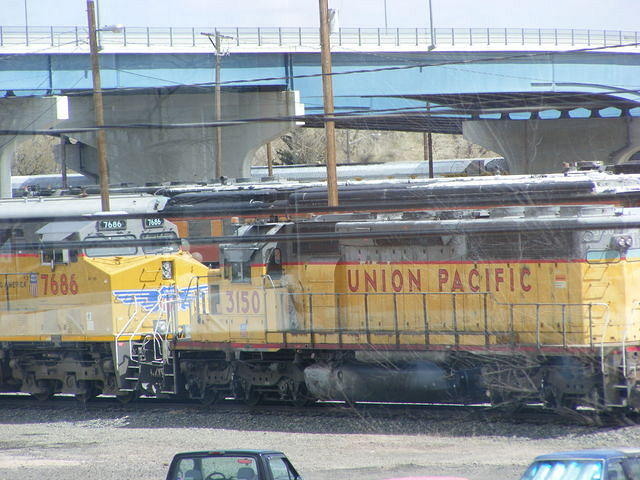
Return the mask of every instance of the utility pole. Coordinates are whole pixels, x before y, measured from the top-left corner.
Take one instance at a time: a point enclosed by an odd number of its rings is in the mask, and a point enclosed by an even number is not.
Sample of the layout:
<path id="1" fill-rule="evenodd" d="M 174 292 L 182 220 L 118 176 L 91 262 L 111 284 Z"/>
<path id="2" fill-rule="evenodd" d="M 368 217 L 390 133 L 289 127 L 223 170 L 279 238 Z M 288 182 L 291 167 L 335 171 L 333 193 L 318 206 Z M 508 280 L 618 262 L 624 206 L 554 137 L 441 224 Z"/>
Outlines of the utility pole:
<path id="1" fill-rule="evenodd" d="M 221 38 L 232 38 L 230 37 L 221 35 L 219 31 L 216 29 L 214 34 L 202 32 L 201 34 L 206 36 L 212 44 L 215 50 L 216 61 L 215 64 L 215 121 L 218 122 L 221 120 L 221 88 L 220 84 L 221 80 L 220 76 L 221 66 Z M 222 175 L 222 152 L 221 131 L 221 127 L 217 126 L 215 128 L 215 162 L 214 169 L 216 178 L 220 179 Z"/>
<path id="2" fill-rule="evenodd" d="M 431 131 L 424 131 L 423 134 L 424 160 L 428 161 L 429 174 L 429 178 L 434 178 L 433 150 L 432 137 Z M 429 116 L 428 119 L 431 119 L 430 105 L 427 101 L 427 112 Z"/>
<path id="3" fill-rule="evenodd" d="M 434 178 L 433 150 L 432 149 L 432 132 L 423 132 L 423 140 L 424 156 L 424 160 L 428 161 L 429 178 Z"/>
<path id="4" fill-rule="evenodd" d="M 97 145 L 102 211 L 110 211 L 109 198 L 109 183 L 108 168 L 106 152 L 106 137 L 104 129 L 104 111 L 101 84 L 96 32 L 95 9 L 94 0 L 87 0 L 87 8 L 90 52 L 92 67 L 94 112 L 97 131 Z"/>
<path id="5" fill-rule="evenodd" d="M 272 149 L 272 145 L 270 141 L 268 141 L 266 146 L 267 160 L 268 174 L 269 178 L 273 176 L 273 162 Z"/>
<path id="6" fill-rule="evenodd" d="M 321 56 L 322 76 L 325 123 L 326 147 L 327 185 L 328 195 L 328 206 L 339 206 L 337 185 L 336 162 L 335 120 L 327 120 L 327 117 L 332 117 L 334 112 L 333 99 L 330 41 L 329 19 L 328 8 L 328 0 L 319 0 Z"/>

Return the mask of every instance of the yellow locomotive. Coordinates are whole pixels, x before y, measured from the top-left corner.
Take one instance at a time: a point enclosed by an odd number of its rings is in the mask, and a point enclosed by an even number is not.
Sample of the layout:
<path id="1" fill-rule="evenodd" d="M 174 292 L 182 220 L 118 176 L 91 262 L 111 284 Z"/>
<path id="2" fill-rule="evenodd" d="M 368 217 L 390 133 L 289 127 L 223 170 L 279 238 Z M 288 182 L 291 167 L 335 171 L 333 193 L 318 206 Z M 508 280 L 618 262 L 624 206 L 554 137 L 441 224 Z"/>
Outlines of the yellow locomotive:
<path id="1" fill-rule="evenodd" d="M 0 389 L 22 391 L 44 399 L 55 393 L 71 393 L 84 400 L 103 392 L 127 399 L 137 393 L 148 395 L 185 395 L 209 403 L 231 395 L 252 405 L 268 398 L 300 405 L 315 399 L 345 399 L 351 401 L 474 402 L 542 402 L 555 407 L 590 405 L 600 409 L 619 407 L 640 409 L 637 384 L 640 346 L 639 292 L 635 288 L 640 279 L 640 210 L 603 205 L 541 206 L 374 214 L 354 213 L 323 215 L 301 220 L 269 220 L 240 225 L 220 246 L 220 269 L 210 270 L 180 249 L 177 227 L 158 217 L 105 216 L 48 224 L 35 230 L 37 243 L 15 231 L 5 232 L 0 259 L 3 264 L 0 307 Z"/>
<path id="2" fill-rule="evenodd" d="M 221 246 L 221 270 L 216 276 L 198 279 L 198 284 L 208 285 L 209 297 L 198 297 L 197 311 L 185 336 L 177 341 L 182 376 L 190 396 L 209 401 L 231 393 L 253 404 L 268 396 L 299 404 L 314 398 L 360 401 L 543 402 L 559 408 L 587 404 L 602 408 L 625 407 L 640 409 L 637 386 L 638 354 L 640 347 L 640 291 L 634 288 L 640 279 L 640 214 L 637 209 L 584 205 L 504 208 L 379 215 L 360 214 L 324 215 L 307 221 L 259 223 L 239 227 L 234 241 Z"/>
<path id="3" fill-rule="evenodd" d="M 181 250 L 176 227 L 161 218 L 131 218 L 104 215 L 93 219 L 55 222 L 39 227 L 33 223 L 5 230 L 0 256 L 2 266 L 0 312 L 0 388 L 7 391 L 23 391 L 45 400 L 55 393 L 70 393 L 85 401 L 102 392 L 126 398 L 148 386 L 155 393 L 159 382 L 145 382 L 144 376 L 160 369 L 162 380 L 159 384 L 164 391 L 175 392 L 171 353 L 165 348 L 167 333 L 176 331 L 190 321 L 189 308 L 199 293 L 191 283 L 194 276 L 206 274 L 208 269 Z"/>

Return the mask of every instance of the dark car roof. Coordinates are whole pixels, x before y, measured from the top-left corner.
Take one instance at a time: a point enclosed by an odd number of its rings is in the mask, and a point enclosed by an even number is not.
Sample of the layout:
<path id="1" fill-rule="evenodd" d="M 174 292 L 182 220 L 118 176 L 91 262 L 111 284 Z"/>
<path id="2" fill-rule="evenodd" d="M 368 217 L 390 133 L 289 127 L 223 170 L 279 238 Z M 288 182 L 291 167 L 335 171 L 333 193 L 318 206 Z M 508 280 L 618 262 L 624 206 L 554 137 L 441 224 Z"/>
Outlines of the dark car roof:
<path id="1" fill-rule="evenodd" d="M 629 456 L 640 456 L 640 448 L 613 448 L 611 449 L 590 449 L 558 452 L 541 455 L 535 458 L 535 461 L 559 459 L 604 459 L 617 458 Z"/>
<path id="2" fill-rule="evenodd" d="M 250 455 L 257 455 L 274 454 L 278 454 L 283 455 L 283 453 L 278 451 L 266 450 L 207 450 L 205 451 L 181 452 L 175 455 L 178 456 L 200 456 L 216 454 L 227 454 Z"/>

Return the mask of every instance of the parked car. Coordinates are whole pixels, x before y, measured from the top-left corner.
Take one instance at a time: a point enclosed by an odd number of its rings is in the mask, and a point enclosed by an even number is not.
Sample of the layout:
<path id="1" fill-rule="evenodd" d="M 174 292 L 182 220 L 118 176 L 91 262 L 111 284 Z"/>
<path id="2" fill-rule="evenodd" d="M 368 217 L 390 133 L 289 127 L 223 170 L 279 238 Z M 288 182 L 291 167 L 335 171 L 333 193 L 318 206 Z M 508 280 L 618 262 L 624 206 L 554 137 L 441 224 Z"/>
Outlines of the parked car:
<path id="1" fill-rule="evenodd" d="M 227 450 L 225 451 L 209 451 L 178 453 L 174 457 L 170 465 L 166 480 L 302 480 L 302 478 L 287 458 L 282 452 L 262 450 Z"/>
<path id="2" fill-rule="evenodd" d="M 463 477 L 443 476 L 410 476 L 408 477 L 397 477 L 385 479 L 386 480 L 469 480 Z"/>
<path id="3" fill-rule="evenodd" d="M 533 462 L 526 470 L 520 480 L 640 480 L 640 448 L 620 448 L 616 449 L 594 449 L 560 452 L 542 455 L 535 458 Z"/>

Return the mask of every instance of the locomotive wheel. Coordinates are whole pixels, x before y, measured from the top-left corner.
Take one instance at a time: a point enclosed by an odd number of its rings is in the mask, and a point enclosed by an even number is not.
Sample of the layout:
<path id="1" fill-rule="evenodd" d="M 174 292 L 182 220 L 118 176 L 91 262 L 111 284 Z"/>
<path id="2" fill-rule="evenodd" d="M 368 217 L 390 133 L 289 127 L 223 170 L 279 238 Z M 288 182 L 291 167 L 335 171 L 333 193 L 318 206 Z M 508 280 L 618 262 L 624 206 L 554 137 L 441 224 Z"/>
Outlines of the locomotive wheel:
<path id="1" fill-rule="evenodd" d="M 259 404 L 262 400 L 262 394 L 253 387 L 249 387 L 245 394 L 243 401 L 246 405 L 251 406 L 255 406 Z"/>
<path id="2" fill-rule="evenodd" d="M 36 384 L 42 391 L 38 393 L 31 393 L 31 396 L 39 402 L 44 402 L 49 400 L 53 398 L 54 394 L 53 388 L 51 384 L 44 380 L 39 380 Z"/>
<path id="3" fill-rule="evenodd" d="M 96 397 L 99 393 L 94 383 L 89 381 L 82 381 L 77 383 L 79 383 L 79 387 L 85 390 L 81 393 L 76 393 L 75 397 L 80 403 L 84 404 L 90 401 Z"/>
<path id="4" fill-rule="evenodd" d="M 308 392 L 304 383 L 299 383 L 292 394 L 292 398 L 291 402 L 293 406 L 298 408 L 303 407 L 311 403 L 312 399 L 308 396 Z"/>
<path id="5" fill-rule="evenodd" d="M 200 398 L 200 403 L 205 406 L 211 406 L 215 404 L 219 401 L 221 396 L 219 391 L 212 388 L 205 389 L 205 391 L 201 399 Z"/>
<path id="6" fill-rule="evenodd" d="M 116 393 L 116 398 L 120 404 L 127 404 L 134 400 L 137 396 L 135 391 L 132 391 L 128 392 L 121 392 L 117 394 Z"/>

